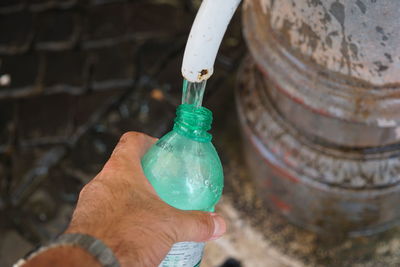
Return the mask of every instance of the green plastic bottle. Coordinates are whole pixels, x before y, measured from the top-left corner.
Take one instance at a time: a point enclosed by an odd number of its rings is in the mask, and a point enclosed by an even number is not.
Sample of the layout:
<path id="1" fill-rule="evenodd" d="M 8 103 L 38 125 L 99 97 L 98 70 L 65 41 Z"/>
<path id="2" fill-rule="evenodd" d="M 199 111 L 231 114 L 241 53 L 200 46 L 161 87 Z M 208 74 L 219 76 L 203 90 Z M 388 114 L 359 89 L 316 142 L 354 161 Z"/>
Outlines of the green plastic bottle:
<path id="1" fill-rule="evenodd" d="M 142 166 L 146 176 L 161 199 L 173 207 L 184 210 L 196 210 L 212 212 L 222 193 L 223 185 L 223 169 L 218 155 L 211 141 L 212 137 L 207 131 L 211 129 L 212 117 L 212 112 L 206 108 L 182 103 L 177 109 L 173 130 L 165 135 L 152 146 L 142 159 Z M 204 243 L 188 242 L 181 242 L 174 245 L 166 257 L 159 266 L 166 267 L 178 266 L 183 267 L 192 267 L 200 265 L 204 247 Z"/>

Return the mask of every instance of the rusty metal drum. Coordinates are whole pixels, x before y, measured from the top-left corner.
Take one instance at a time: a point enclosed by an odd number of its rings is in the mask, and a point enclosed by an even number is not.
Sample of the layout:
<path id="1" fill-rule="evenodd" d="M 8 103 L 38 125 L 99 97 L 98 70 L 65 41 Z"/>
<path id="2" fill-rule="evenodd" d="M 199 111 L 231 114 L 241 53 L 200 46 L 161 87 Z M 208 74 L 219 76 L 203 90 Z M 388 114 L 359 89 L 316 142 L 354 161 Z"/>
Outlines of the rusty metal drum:
<path id="1" fill-rule="evenodd" d="M 265 203 L 278 210 L 296 224 L 320 233 L 343 233 L 351 235 L 363 235 L 382 231 L 400 222 L 400 161 L 400 45 L 400 18 L 397 13 L 400 8 L 400 1 L 374 1 L 352 0 L 348 1 L 290 0 L 253 0 L 245 2 L 243 10 L 244 33 L 251 55 L 244 63 L 236 96 L 239 115 L 245 143 L 246 158 Z"/>

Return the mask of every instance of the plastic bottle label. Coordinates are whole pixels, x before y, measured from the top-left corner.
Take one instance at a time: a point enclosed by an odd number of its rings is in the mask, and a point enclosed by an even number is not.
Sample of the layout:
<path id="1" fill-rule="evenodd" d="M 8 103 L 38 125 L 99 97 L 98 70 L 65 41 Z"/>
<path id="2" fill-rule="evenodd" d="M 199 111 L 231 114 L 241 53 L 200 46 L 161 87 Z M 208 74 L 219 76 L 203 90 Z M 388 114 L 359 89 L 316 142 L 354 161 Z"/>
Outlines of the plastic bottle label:
<path id="1" fill-rule="evenodd" d="M 195 267 L 200 266 L 201 261 L 205 243 L 189 242 L 181 242 L 173 245 L 171 249 L 165 258 L 158 267 Z"/>

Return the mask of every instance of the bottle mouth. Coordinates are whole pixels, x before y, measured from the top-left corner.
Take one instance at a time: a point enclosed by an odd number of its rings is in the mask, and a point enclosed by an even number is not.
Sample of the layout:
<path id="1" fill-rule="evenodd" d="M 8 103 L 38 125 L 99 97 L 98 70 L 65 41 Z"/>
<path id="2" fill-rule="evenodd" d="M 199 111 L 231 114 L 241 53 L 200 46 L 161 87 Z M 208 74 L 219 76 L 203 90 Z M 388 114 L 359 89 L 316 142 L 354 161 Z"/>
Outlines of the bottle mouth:
<path id="1" fill-rule="evenodd" d="M 207 142 L 211 141 L 212 137 L 207 131 L 211 129 L 212 119 L 213 121 L 212 113 L 210 110 L 204 107 L 197 107 L 193 105 L 189 104 L 183 104 L 177 107 L 174 129 L 186 136 L 197 141 L 203 142 Z"/>

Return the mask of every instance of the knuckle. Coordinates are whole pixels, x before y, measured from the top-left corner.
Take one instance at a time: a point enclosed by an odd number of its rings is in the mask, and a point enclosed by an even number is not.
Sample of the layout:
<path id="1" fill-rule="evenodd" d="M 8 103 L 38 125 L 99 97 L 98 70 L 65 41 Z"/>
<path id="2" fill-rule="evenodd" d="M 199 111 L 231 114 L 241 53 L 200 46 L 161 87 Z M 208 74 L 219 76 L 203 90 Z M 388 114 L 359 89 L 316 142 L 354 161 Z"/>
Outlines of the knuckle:
<path id="1" fill-rule="evenodd" d="M 84 198 L 85 200 L 85 198 L 90 190 L 89 187 L 90 187 L 90 183 L 88 184 L 87 184 L 83 187 L 79 193 L 78 200 L 82 201 Z"/>
<path id="2" fill-rule="evenodd" d="M 98 176 L 97 176 L 90 181 L 81 189 L 81 194 L 83 191 L 83 194 L 86 193 L 90 192 L 94 190 L 102 183 L 98 180 Z"/>
<path id="3" fill-rule="evenodd" d="M 121 142 L 119 143 L 124 143 L 128 141 L 129 140 L 134 137 L 136 132 L 128 131 L 130 132 L 126 132 L 121 136 L 119 141 Z"/>
<path id="4" fill-rule="evenodd" d="M 87 185 L 83 187 L 79 193 L 78 199 L 81 200 L 83 198 L 84 198 L 85 195 L 87 191 Z"/>
<path id="5" fill-rule="evenodd" d="M 150 144 L 154 143 L 157 139 L 150 136 L 144 133 L 131 131 L 125 133 L 121 136 L 119 141 L 115 149 L 114 148 L 114 152 L 122 151 L 129 147 L 131 148 L 134 147 L 142 147 L 147 145 L 145 144 Z"/>
<path id="6" fill-rule="evenodd" d="M 114 151 L 119 150 L 124 147 L 130 144 L 131 143 L 135 142 L 135 141 L 137 137 L 137 133 L 135 132 L 129 131 L 131 132 L 125 132 L 120 138 Z"/>
<path id="7" fill-rule="evenodd" d="M 96 178 L 91 181 L 82 188 L 79 194 L 79 200 L 82 201 L 90 201 L 97 197 L 102 195 L 104 196 L 106 192 L 105 190 L 107 186 L 106 184 L 105 184 L 100 180 Z"/>
<path id="8" fill-rule="evenodd" d="M 92 180 L 83 187 L 80 192 L 79 195 L 80 198 L 85 195 L 86 195 L 90 192 L 92 191 L 94 181 Z"/>
<path id="9" fill-rule="evenodd" d="M 120 138 L 120 139 L 119 143 L 123 144 L 129 142 L 136 141 L 134 140 L 139 140 L 145 137 L 146 135 L 142 133 L 133 131 L 128 131 L 130 132 L 125 132 Z"/>
<path id="10" fill-rule="evenodd" d="M 103 173 L 107 173 L 111 172 L 112 173 L 121 168 L 121 162 L 118 156 L 115 155 L 108 160 L 103 167 L 102 171 Z"/>
<path id="11" fill-rule="evenodd" d="M 127 132 L 122 135 L 115 149 L 114 148 L 114 152 L 120 152 L 130 148 L 131 149 L 134 147 L 139 147 L 148 142 L 151 138 L 147 135 L 143 133 L 138 132 L 134 132 L 130 131 L 132 132 Z"/>

